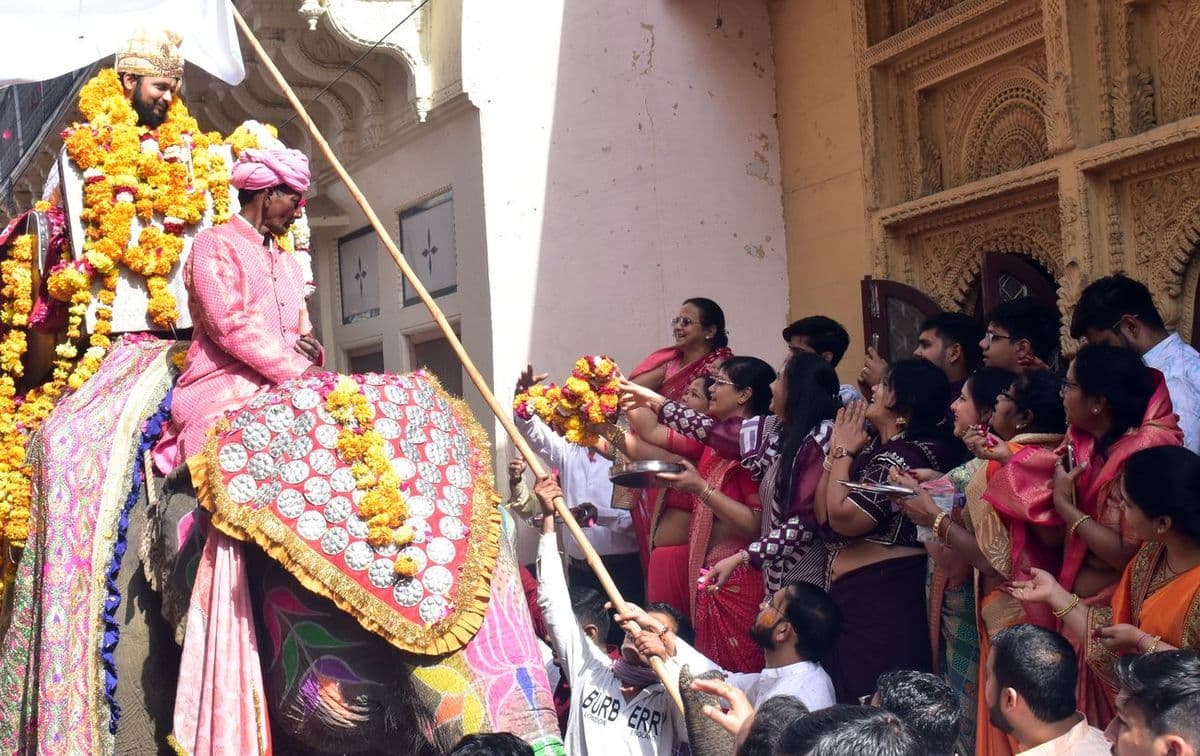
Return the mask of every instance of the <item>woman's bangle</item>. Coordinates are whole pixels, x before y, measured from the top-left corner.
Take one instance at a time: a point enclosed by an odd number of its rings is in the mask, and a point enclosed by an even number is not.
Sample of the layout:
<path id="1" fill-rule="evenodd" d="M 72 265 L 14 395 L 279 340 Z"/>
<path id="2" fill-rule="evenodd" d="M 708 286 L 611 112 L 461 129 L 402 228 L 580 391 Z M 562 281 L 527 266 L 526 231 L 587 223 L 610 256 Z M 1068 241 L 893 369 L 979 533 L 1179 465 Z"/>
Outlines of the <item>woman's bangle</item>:
<path id="1" fill-rule="evenodd" d="M 937 514 L 933 521 L 931 528 L 933 534 L 939 538 L 942 538 L 940 530 L 941 525 L 945 519 L 949 516 L 947 512 L 942 511 Z"/>
<path id="2" fill-rule="evenodd" d="M 740 564 L 744 565 L 748 564 L 750 560 L 750 556 L 747 550 L 743 549 L 738 552 Z"/>
<path id="3" fill-rule="evenodd" d="M 1076 594 L 1073 593 L 1067 604 L 1061 610 L 1055 610 L 1052 612 L 1055 617 L 1059 619 L 1065 618 L 1070 612 L 1076 608 L 1080 602 L 1080 597 Z"/>
<path id="4" fill-rule="evenodd" d="M 1155 635 L 1150 644 L 1146 649 L 1144 653 L 1151 654 L 1149 653 L 1154 653 L 1162 637 Z"/>
<path id="5" fill-rule="evenodd" d="M 699 497 L 701 501 L 707 504 L 709 497 L 714 491 L 714 487 L 711 483 L 707 483 L 706 487 Z"/>
<path id="6" fill-rule="evenodd" d="M 1090 515 L 1085 514 L 1074 521 L 1068 529 L 1068 538 L 1073 537 L 1078 529 L 1085 521 L 1093 519 Z"/>
<path id="7" fill-rule="evenodd" d="M 831 456 L 827 454 L 823 461 L 823 469 L 828 472 L 832 472 L 832 461 Z"/>
<path id="8" fill-rule="evenodd" d="M 1149 634 L 1143 631 L 1140 634 L 1135 643 L 1135 645 L 1139 653 L 1143 652 L 1143 642 L 1150 637 Z"/>

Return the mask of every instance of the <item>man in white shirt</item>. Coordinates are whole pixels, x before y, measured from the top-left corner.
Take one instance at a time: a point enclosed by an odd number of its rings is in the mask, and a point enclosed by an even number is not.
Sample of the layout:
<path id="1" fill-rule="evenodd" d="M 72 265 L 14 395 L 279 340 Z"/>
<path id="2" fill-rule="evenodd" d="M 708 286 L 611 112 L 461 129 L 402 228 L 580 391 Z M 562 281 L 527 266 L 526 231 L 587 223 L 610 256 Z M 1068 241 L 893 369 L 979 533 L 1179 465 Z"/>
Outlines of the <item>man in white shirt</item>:
<path id="1" fill-rule="evenodd" d="M 797 581 L 781 588 L 763 603 L 753 625 L 749 630 L 749 638 L 764 650 L 765 668 L 761 673 L 725 673 L 727 682 L 744 692 L 754 708 L 774 696 L 785 695 L 797 698 L 812 712 L 835 704 L 834 688 L 831 679 L 819 662 L 836 640 L 840 627 L 840 614 L 836 606 L 822 589 L 804 581 Z M 719 668 L 705 657 L 702 664 L 689 663 L 693 675 Z M 641 626 L 654 626 L 652 618 L 633 616 L 617 616 L 619 622 L 631 619 Z"/>
<path id="2" fill-rule="evenodd" d="M 1015 739 L 1019 745 L 1018 753 L 1040 756 L 1109 756 L 1112 748 L 1101 731 L 1089 725 L 1084 715 L 1076 710 L 1075 686 L 1078 668 L 1077 657 L 1070 643 L 1061 635 L 1034 625 L 1022 624 L 1001 630 L 993 639 L 987 662 L 987 683 L 985 693 L 991 723 Z"/>
<path id="3" fill-rule="evenodd" d="M 609 477 L 611 462 L 595 450 L 569 443 L 536 417 L 526 420 L 514 414 L 514 422 L 534 452 L 540 456 L 549 469 L 556 470 L 565 501 L 575 514 L 589 541 L 600 556 L 609 574 L 624 598 L 639 605 L 644 601 L 644 581 L 638 544 L 630 511 L 611 507 L 613 487 Z M 600 583 L 584 560 L 583 551 L 569 532 L 562 532 L 563 545 L 569 558 L 568 576 L 572 585 L 582 584 L 603 591 Z M 515 391 L 519 393 L 545 380 L 546 374 L 534 376 L 531 365 L 518 378 Z M 510 508 L 513 512 L 520 508 L 521 485 L 514 488 Z M 621 635 L 618 627 L 609 637 L 610 642 L 619 644 Z M 526 512 L 537 507 L 525 507 Z"/>
<path id="4" fill-rule="evenodd" d="M 571 686 L 570 713 L 563 744 L 571 756 L 625 756 L 671 756 L 687 738 L 682 715 L 642 654 L 638 652 L 634 639 L 627 635 L 621 647 L 621 658 L 614 661 L 589 639 L 574 616 L 566 583 L 558 558 L 553 511 L 549 502 L 562 491 L 551 477 L 538 482 L 535 491 L 545 510 L 539 547 L 539 603 L 551 642 Z M 664 604 L 649 606 L 644 614 L 647 628 L 662 629 L 657 638 L 665 645 L 667 673 L 676 679 L 683 662 L 696 666 L 706 661 L 679 636 L 690 637 L 692 631 L 685 618 Z M 643 628 L 638 635 L 656 635 Z"/>
<path id="5" fill-rule="evenodd" d="M 1089 343 L 1101 343 L 1133 349 L 1141 355 L 1145 363 L 1163 374 L 1187 447 L 1194 452 L 1200 453 L 1200 353 L 1182 340 L 1178 333 L 1168 332 L 1148 290 L 1142 283 L 1122 275 L 1099 278 L 1084 289 L 1074 312 L 1071 325 L 1071 337 L 1084 339 Z"/>

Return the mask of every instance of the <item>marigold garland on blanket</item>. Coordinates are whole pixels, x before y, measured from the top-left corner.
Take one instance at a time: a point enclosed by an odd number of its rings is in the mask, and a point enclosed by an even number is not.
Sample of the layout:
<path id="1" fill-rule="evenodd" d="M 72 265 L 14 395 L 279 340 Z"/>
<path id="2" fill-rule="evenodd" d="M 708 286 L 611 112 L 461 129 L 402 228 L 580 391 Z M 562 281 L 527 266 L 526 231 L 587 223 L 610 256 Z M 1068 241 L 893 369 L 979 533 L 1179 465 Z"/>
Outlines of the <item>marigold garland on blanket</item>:
<path id="1" fill-rule="evenodd" d="M 617 415 L 619 392 L 619 374 L 616 363 L 607 357 L 586 355 L 577 361 L 572 372 L 561 387 L 552 383 L 548 386 L 535 385 L 514 397 L 514 411 L 526 421 L 536 415 L 569 442 L 580 445 L 589 445 L 597 441 L 597 436 L 588 429 L 588 425 L 614 421 Z"/>
<path id="2" fill-rule="evenodd" d="M 393 543 L 400 548 L 407 547 L 414 537 L 413 529 L 404 523 L 408 516 L 408 509 L 401 492 L 402 480 L 392 467 L 386 452 L 384 439 L 374 428 L 372 407 L 354 380 L 343 376 L 326 397 L 325 408 L 342 426 L 337 439 L 337 449 L 340 455 L 351 467 L 357 489 L 364 492 L 357 508 L 361 516 L 367 519 L 368 529 L 367 541 L 372 547 L 381 548 Z M 413 577 L 419 566 L 411 556 L 401 555 L 396 558 L 394 572 L 401 577 Z"/>

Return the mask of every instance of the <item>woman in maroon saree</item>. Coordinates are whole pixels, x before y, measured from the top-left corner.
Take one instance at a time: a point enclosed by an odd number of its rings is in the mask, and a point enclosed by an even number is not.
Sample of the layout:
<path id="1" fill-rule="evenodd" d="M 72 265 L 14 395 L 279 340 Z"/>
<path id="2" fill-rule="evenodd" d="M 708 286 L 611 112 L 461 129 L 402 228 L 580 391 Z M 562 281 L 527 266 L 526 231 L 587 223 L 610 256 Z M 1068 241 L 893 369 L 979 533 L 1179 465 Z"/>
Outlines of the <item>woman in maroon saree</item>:
<path id="1" fill-rule="evenodd" d="M 885 494 L 850 491 L 839 480 L 886 483 L 892 470 L 932 469 L 949 471 L 966 459 L 966 449 L 943 422 L 951 388 L 944 371 L 921 359 L 896 361 L 876 388 L 869 406 L 857 401 L 839 411 L 834 427 L 831 448 L 815 501 L 816 516 L 829 551 L 830 597 L 842 613 L 842 632 L 823 664 L 833 680 L 839 703 L 852 703 L 875 690 L 877 675 L 893 669 L 930 670 L 931 654 L 925 594 L 926 552 L 917 538 L 916 526 Z M 864 420 L 869 422 L 874 432 L 864 431 Z"/>
<path id="2" fill-rule="evenodd" d="M 732 356 L 728 346 L 724 312 L 717 303 L 707 298 L 695 297 L 684 301 L 677 316 L 671 322 L 675 343 L 651 354 L 629 373 L 627 378 L 633 382 L 653 390 L 672 401 L 682 401 L 690 384 L 698 378 L 706 376 L 720 363 Z M 645 571 L 650 581 L 650 552 L 654 547 L 686 545 L 691 516 L 691 504 L 688 498 L 675 491 L 652 488 L 623 492 L 629 499 Z M 631 410 L 630 425 L 637 425 L 635 414 L 646 410 Z"/>

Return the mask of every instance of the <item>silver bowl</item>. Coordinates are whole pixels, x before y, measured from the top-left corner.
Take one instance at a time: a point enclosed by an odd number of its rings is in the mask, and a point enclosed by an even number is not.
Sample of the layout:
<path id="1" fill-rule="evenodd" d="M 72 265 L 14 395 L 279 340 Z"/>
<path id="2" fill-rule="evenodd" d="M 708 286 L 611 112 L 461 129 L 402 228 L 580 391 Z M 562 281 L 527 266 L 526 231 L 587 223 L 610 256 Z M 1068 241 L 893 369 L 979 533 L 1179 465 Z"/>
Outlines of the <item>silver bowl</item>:
<path id="1" fill-rule="evenodd" d="M 616 485 L 632 488 L 643 488 L 660 487 L 656 476 L 660 473 L 678 473 L 683 471 L 684 467 L 677 463 L 654 460 L 642 460 L 622 463 L 613 465 L 610 471 L 609 479 Z"/>

